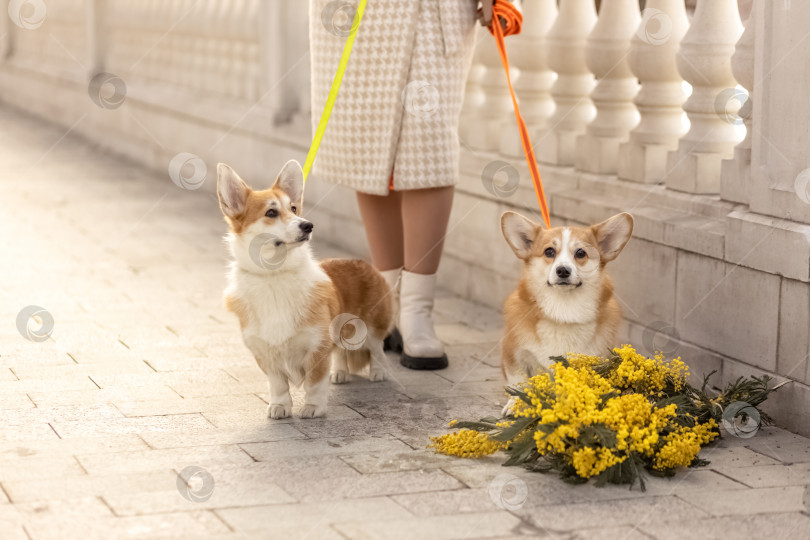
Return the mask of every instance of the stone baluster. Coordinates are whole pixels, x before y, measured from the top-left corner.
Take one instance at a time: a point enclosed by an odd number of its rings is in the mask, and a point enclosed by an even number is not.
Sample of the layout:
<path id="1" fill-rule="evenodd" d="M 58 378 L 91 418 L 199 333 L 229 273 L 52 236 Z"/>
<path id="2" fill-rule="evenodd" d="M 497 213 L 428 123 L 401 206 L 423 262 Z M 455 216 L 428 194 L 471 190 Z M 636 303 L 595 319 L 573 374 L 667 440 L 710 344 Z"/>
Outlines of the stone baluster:
<path id="1" fill-rule="evenodd" d="M 732 156 L 734 147 L 741 139 L 733 123 L 738 119 L 737 113 L 742 102 L 731 67 L 731 56 L 743 30 L 738 8 L 737 0 L 698 0 L 690 29 L 684 37 L 678 55 L 678 68 L 681 75 L 693 86 L 693 93 L 683 106 L 691 123 L 690 131 L 680 139 L 678 150 L 670 153 L 668 157 L 668 167 L 667 186 L 673 189 L 693 193 L 719 193 L 722 161 Z"/>
<path id="2" fill-rule="evenodd" d="M 741 203 L 748 203 L 748 189 L 750 185 L 751 175 L 752 125 L 753 101 L 754 71 L 755 19 L 755 10 L 752 9 L 745 26 L 745 31 L 735 47 L 735 52 L 732 58 L 732 70 L 736 80 L 748 91 L 749 96 L 738 113 L 746 128 L 746 138 L 734 149 L 734 158 L 723 162 L 721 180 L 721 195 L 723 199 Z"/>
<path id="3" fill-rule="evenodd" d="M 554 111 L 554 102 L 551 96 L 551 88 L 554 82 L 554 72 L 549 69 L 545 51 L 545 38 L 553 24 L 558 12 L 556 0 L 524 0 L 523 5 L 524 24 L 521 33 L 509 38 L 510 56 L 511 65 L 518 69 L 520 75 L 514 85 L 519 101 L 522 115 L 532 136 L 539 129 L 546 126 Z M 502 127 L 500 142 L 500 152 L 509 156 L 523 156 L 521 140 L 514 120 L 510 118 Z"/>
<path id="4" fill-rule="evenodd" d="M 478 150 L 497 151 L 500 144 L 500 135 L 503 122 L 511 116 L 511 120 L 516 129 L 513 107 L 501 59 L 493 38 L 485 35 L 476 52 L 481 68 L 479 82 L 483 96 L 483 102 L 476 112 L 478 125 L 476 129 L 468 133 L 467 143 Z M 510 73 L 514 85 L 519 75 L 517 70 L 510 66 Z M 513 49 L 507 38 L 507 47 L 510 52 L 510 57 Z"/>
<path id="5" fill-rule="evenodd" d="M 549 67 L 555 71 L 558 76 L 551 91 L 556 107 L 555 112 L 544 129 L 539 130 L 534 142 L 538 160 L 547 163 L 566 166 L 574 165 L 577 136 L 584 133 L 586 125 L 594 118 L 595 110 L 589 97 L 594 85 L 594 78 L 587 66 L 585 56 L 587 39 L 597 20 L 595 5 L 593 0 L 566 0 L 561 2 L 558 16 L 546 38 L 546 51 Z"/>
<path id="6" fill-rule="evenodd" d="M 602 0 L 598 22 L 589 36 L 586 54 L 587 65 L 599 81 L 591 96 L 596 109 L 596 116 L 586 129 L 586 134 L 580 137 L 577 146 L 576 167 L 582 171 L 604 174 L 616 174 L 617 158 L 619 145 L 627 140 L 629 132 L 638 124 L 639 116 L 633 101 L 639 89 L 637 79 L 631 72 L 628 59 L 631 39 L 635 34 L 640 20 L 638 0 Z"/>
<path id="7" fill-rule="evenodd" d="M 630 133 L 629 140 L 619 147 L 617 172 L 620 178 L 645 183 L 657 183 L 663 181 L 667 173 L 667 157 L 669 152 L 678 149 L 678 140 L 688 130 L 683 120 L 683 104 L 686 98 L 683 88 L 683 80 L 677 68 L 677 50 L 689 26 L 684 0 L 647 0 L 640 24 L 631 42 L 629 61 L 630 68 L 641 82 L 641 88 L 634 101 L 640 115 L 640 122 Z"/>

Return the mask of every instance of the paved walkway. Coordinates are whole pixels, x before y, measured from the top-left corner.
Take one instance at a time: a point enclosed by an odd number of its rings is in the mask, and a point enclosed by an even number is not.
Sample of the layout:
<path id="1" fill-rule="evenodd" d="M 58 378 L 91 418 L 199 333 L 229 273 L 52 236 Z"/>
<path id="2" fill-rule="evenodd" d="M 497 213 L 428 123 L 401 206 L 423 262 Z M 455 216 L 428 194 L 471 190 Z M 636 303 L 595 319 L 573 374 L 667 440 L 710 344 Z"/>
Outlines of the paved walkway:
<path id="1" fill-rule="evenodd" d="M 361 379 L 332 389 L 327 419 L 271 421 L 265 418 L 266 380 L 242 345 L 235 319 L 221 307 L 225 255 L 221 239 L 225 227 L 210 191 L 183 191 L 166 178 L 99 152 L 65 132 L 0 107 L 0 339 L 0 533 L 1 539 L 234 538 L 622 538 L 809 538 L 810 450 L 809 441 L 774 427 L 749 440 L 729 439 L 703 453 L 712 465 L 668 479 L 650 479 L 647 494 L 621 487 L 568 486 L 553 476 L 500 467 L 497 459 L 466 461 L 436 455 L 425 449 L 428 435 L 442 433 L 449 418 L 483 416 L 497 412 L 503 400 L 497 349 L 499 314 L 447 295 L 438 301 L 439 332 L 449 345 L 451 368 L 435 373 L 409 373 L 392 361 L 392 381 L 373 384 Z M 41 321 L 53 320 L 53 334 L 43 342 L 24 339 L 14 322 L 26 306 L 42 306 Z M 322 256 L 340 255 L 334 249 L 316 242 L 315 249 Z"/>

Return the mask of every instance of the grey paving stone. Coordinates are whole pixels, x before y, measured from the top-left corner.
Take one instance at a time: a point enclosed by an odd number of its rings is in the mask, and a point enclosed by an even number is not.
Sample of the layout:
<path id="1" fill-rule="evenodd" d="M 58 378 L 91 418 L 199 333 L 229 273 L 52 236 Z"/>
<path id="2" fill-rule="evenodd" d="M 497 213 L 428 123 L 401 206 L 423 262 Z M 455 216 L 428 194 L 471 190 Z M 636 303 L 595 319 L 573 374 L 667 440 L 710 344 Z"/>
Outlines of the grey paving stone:
<path id="1" fill-rule="evenodd" d="M 303 433 L 288 423 L 273 423 L 267 422 L 263 425 L 241 429 L 221 429 L 189 432 L 185 431 L 176 432 L 166 431 L 143 433 L 139 436 L 152 448 L 172 448 L 202 446 L 275 441 L 293 439 L 301 439 L 306 437 Z"/>
<path id="2" fill-rule="evenodd" d="M 29 409 L 10 411 L 0 411 L 0 423 L 9 426 L 17 426 L 39 421 L 52 423 L 81 421 L 86 422 L 104 421 L 123 418 L 121 412 L 115 407 L 105 404 L 82 405 L 57 407 L 50 408 L 39 407 L 34 410 Z"/>
<path id="3" fill-rule="evenodd" d="M 631 499 L 611 500 L 573 504 L 542 506 L 526 506 L 514 512 L 537 527 L 557 531 L 569 531 L 621 526 L 642 527 L 646 523 L 653 523 L 666 519 L 670 521 L 693 520 L 709 517 L 709 513 L 674 496 L 664 497 L 645 496 Z"/>
<path id="4" fill-rule="evenodd" d="M 249 507 L 217 510 L 217 514 L 227 523 L 238 531 L 249 533 L 265 530 L 277 526 L 298 526 L 304 536 L 322 526 L 337 523 L 366 520 L 372 516 L 377 519 L 394 521 L 398 519 L 405 520 L 413 516 L 387 497 L 373 497 L 361 499 L 323 502 L 306 505 L 281 505 Z"/>
<path id="5" fill-rule="evenodd" d="M 193 511 L 131 517 L 101 517 L 81 520 L 81 526 L 66 528 L 63 518 L 43 518 L 39 517 L 26 520 L 26 527 L 30 532 L 34 540 L 62 539 L 67 540 L 131 540 L 145 538 L 206 538 L 210 535 L 231 532 L 211 511 Z"/>
<path id="6" fill-rule="evenodd" d="M 37 422 L 20 425 L 0 425 L 0 441 L 11 442 L 29 440 L 53 440 L 59 438 L 51 426 L 45 422 L 37 421 Z"/>
<path id="7" fill-rule="evenodd" d="M 295 479 L 279 481 L 279 485 L 286 491 L 302 502 L 309 502 L 361 498 L 404 493 L 451 490 L 464 487 L 459 481 L 440 470 L 422 470 L 385 473 L 377 473 L 361 475 L 347 482 L 342 478 L 315 479 L 305 485 Z"/>
<path id="8" fill-rule="evenodd" d="M 82 405 L 94 403 L 121 403 L 133 401 L 170 400 L 177 398 L 178 394 L 167 386 L 154 386 L 146 388 L 115 388 L 99 389 L 94 386 L 92 390 L 53 392 L 29 392 L 30 399 L 39 407 L 54 407 L 74 405 Z"/>
<path id="9" fill-rule="evenodd" d="M 742 467 L 714 467 L 718 472 L 741 483 L 754 488 L 767 487 L 810 485 L 810 463 L 798 463 L 787 465 L 773 465 Z"/>
<path id="10" fill-rule="evenodd" d="M 519 528 L 522 524 L 517 517 L 505 511 L 480 513 L 471 519 L 469 514 L 424 517 L 419 519 L 390 520 L 372 519 L 343 523 L 339 523 L 334 526 L 339 532 L 350 538 L 389 539 L 459 539 L 492 538 L 498 537 L 504 532 Z"/>
<path id="11" fill-rule="evenodd" d="M 167 486 L 176 481 L 177 473 L 168 469 L 163 471 L 131 474 L 125 473 L 109 475 L 101 474 L 69 476 L 62 476 L 50 475 L 38 479 L 34 477 L 19 478 L 15 480 L 4 480 L 2 484 L 14 503 L 24 502 L 43 501 L 65 499 L 79 499 L 83 497 L 103 497 L 117 495 L 123 492 L 132 494 L 165 490 Z"/>
<path id="12" fill-rule="evenodd" d="M 411 451 L 407 452 L 387 452 L 352 454 L 341 456 L 342 460 L 358 471 L 365 474 L 383 472 L 391 472 L 413 470 L 421 470 L 434 469 L 453 464 L 455 458 L 434 453 L 430 451 Z"/>
<path id="13" fill-rule="evenodd" d="M 696 519 L 674 520 L 665 518 L 657 521 L 648 521 L 640 526 L 641 530 L 660 540 L 679 540 L 685 538 L 703 538 L 713 540 L 723 540 L 731 538 L 743 540 L 753 540 L 765 538 L 794 539 L 807 538 L 807 531 L 810 531 L 810 517 L 800 513 L 781 513 L 777 514 L 738 515 L 709 519 Z"/>
<path id="14" fill-rule="evenodd" d="M 573 540 L 654 540 L 654 537 L 634 527 L 624 526 L 626 527 L 611 527 L 595 529 L 591 529 L 574 533 L 570 538 Z"/>
<path id="15" fill-rule="evenodd" d="M 743 467 L 759 465 L 768 465 L 779 464 L 779 461 L 744 447 L 736 446 L 729 447 L 725 446 L 721 443 L 703 448 L 698 456 L 710 462 L 709 467 Z"/>
<path id="16" fill-rule="evenodd" d="M 391 496 L 392 499 L 413 514 L 420 517 L 466 513 L 491 512 L 501 510 L 491 498 L 488 489 L 458 489 L 458 490 L 408 494 Z"/>
<path id="17" fill-rule="evenodd" d="M 142 438 L 135 434 L 64 439 L 56 438 L 54 433 L 54 438 L 7 441 L 0 442 L 0 462 L 12 462 L 19 459 L 35 458 L 58 457 L 73 455 L 81 453 L 97 453 L 145 450 L 149 448 Z"/>
<path id="18" fill-rule="evenodd" d="M 148 401 L 126 401 L 114 402 L 115 407 L 126 416 L 130 417 L 209 412 L 253 410 L 257 409 L 261 410 L 266 407 L 266 403 L 254 394 L 238 394 L 236 395 L 214 396 L 199 398 L 183 398 L 176 394 L 172 400 Z"/>
<path id="19" fill-rule="evenodd" d="M 409 447 L 397 439 L 390 437 L 381 437 L 379 438 L 351 438 L 317 439 L 241 444 L 240 447 L 257 460 L 262 461 L 294 456 L 333 455 L 347 455 L 355 453 L 362 453 L 372 451 L 407 451 Z"/>
<path id="20" fill-rule="evenodd" d="M 180 470 L 187 466 L 240 465 L 250 464 L 254 461 L 236 445 L 221 445 L 219 446 L 203 446 L 192 448 L 174 448 L 147 450 L 133 452 L 96 454 L 80 454 L 75 457 L 89 474 L 123 474 L 156 471 L 176 468 Z"/>
<path id="21" fill-rule="evenodd" d="M 750 490 L 716 491 L 708 489 L 679 496 L 713 515 L 741 515 L 746 516 L 756 514 L 798 512 L 807 510 L 806 504 L 804 500 L 805 490 L 804 486 L 789 486 L 787 487 L 779 487 L 761 488 Z"/>
<path id="22" fill-rule="evenodd" d="M 77 421 L 62 421 L 52 423 L 53 428 L 61 438 L 97 436 L 103 434 L 118 434 L 139 433 L 151 431 L 212 429 L 213 427 L 201 414 L 177 414 L 175 415 L 109 419 L 102 421 L 87 422 Z"/>
<path id="23" fill-rule="evenodd" d="M 147 492 L 131 492 L 126 489 L 119 489 L 117 493 L 105 495 L 104 500 L 118 516 L 133 516 L 173 512 L 185 512 L 206 509 L 273 504 L 292 503 L 297 501 L 275 484 L 264 479 L 252 478 L 241 478 L 235 482 L 229 482 L 228 478 L 221 475 L 212 476 L 213 482 L 210 498 L 198 501 L 193 498 L 194 489 L 202 488 L 192 486 L 191 495 L 186 491 L 186 497 L 180 492 L 184 490 L 176 486 L 176 474 L 173 478 L 165 480 L 160 487 L 164 489 Z M 209 492 L 206 487 L 203 497 L 209 497 Z M 192 497 L 191 501 L 187 497 Z"/>
<path id="24" fill-rule="evenodd" d="M 788 443 L 779 443 L 771 445 L 766 443 L 757 445 L 757 452 L 773 458 L 784 463 L 810 463 L 810 444 L 807 440 Z"/>

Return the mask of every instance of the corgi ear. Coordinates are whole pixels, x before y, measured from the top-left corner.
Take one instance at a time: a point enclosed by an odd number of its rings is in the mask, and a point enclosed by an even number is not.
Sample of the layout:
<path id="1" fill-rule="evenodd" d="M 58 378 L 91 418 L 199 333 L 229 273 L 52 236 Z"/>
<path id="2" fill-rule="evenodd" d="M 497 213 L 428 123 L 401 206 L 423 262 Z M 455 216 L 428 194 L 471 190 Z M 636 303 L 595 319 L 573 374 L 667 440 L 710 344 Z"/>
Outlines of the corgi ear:
<path id="1" fill-rule="evenodd" d="M 501 218 L 501 227 L 504 237 L 519 259 L 527 260 L 531 252 L 531 249 L 536 237 L 539 225 L 519 214 L 510 211 L 504 213 Z"/>
<path id="2" fill-rule="evenodd" d="M 611 261 L 617 257 L 631 237 L 634 225 L 633 217 L 627 213 L 620 213 L 601 223 L 592 226 L 591 228 L 596 238 L 601 254 L 602 261 L 607 262 Z"/>
<path id="3" fill-rule="evenodd" d="M 226 217 L 234 219 L 243 214 L 246 208 L 246 203 L 250 188 L 231 167 L 223 163 L 217 164 L 217 190 L 219 202 L 221 210 Z"/>
<path id="4" fill-rule="evenodd" d="M 303 193 L 303 189 L 304 179 L 302 167 L 296 160 L 290 160 L 282 168 L 273 187 L 277 187 L 284 191 L 290 198 L 292 202 L 300 204 Z"/>

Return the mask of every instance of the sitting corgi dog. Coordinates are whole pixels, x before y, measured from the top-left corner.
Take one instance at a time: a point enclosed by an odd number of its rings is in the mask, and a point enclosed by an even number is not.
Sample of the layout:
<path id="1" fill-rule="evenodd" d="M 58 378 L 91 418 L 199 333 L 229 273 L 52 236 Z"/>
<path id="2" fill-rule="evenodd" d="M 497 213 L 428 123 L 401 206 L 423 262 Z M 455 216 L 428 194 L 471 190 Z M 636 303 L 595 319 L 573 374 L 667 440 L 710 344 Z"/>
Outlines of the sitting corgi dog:
<path id="1" fill-rule="evenodd" d="M 505 333 L 502 345 L 502 370 L 510 386 L 551 366 L 550 357 L 563 356 L 570 352 L 592 355 L 604 355 L 615 345 L 614 341 L 621 319 L 621 311 L 613 292 L 612 282 L 604 269 L 606 264 L 617 257 L 631 237 L 634 221 L 630 214 L 621 213 L 601 223 L 588 227 L 558 227 L 547 230 L 515 212 L 505 212 L 501 219 L 502 232 L 509 246 L 525 264 L 522 277 L 517 288 L 504 303 Z"/>
<path id="2" fill-rule="evenodd" d="M 331 380 L 335 383 L 347 382 L 349 372 L 357 372 L 368 366 L 371 380 L 385 380 L 383 341 L 393 325 L 390 291 L 383 277 L 367 263 L 357 260 L 327 260 L 319 264 L 313 257 L 308 243 L 314 225 L 300 216 L 304 180 L 302 168 L 296 161 L 289 161 L 283 168 L 271 188 L 255 192 L 227 165 L 219 163 L 217 186 L 219 204 L 230 230 L 226 239 L 234 259 L 231 265 L 225 297 L 226 308 L 238 317 L 245 343 L 268 378 L 270 393 L 268 418 L 279 419 L 291 416 L 292 404 L 289 387 L 303 385 L 305 392 L 305 403 L 300 413 L 302 418 L 320 417 L 326 413 L 331 356 Z"/>

